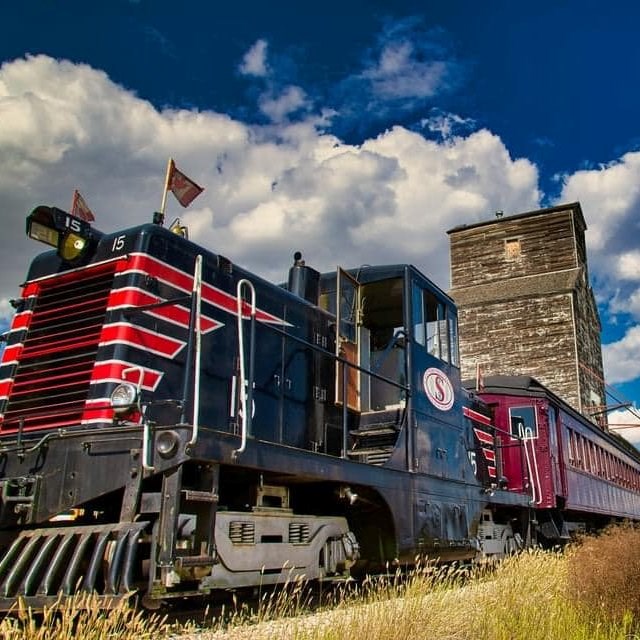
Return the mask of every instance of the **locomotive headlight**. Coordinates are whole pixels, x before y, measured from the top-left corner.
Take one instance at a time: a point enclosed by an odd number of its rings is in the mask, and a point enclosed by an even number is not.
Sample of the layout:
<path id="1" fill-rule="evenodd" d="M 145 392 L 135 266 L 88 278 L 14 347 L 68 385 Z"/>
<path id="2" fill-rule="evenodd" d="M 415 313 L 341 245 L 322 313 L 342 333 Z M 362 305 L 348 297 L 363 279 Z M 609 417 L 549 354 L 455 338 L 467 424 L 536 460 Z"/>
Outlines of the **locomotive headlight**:
<path id="1" fill-rule="evenodd" d="M 82 254 L 87 244 L 87 239 L 73 233 L 67 233 L 61 240 L 58 246 L 58 251 L 61 258 L 66 261 L 70 262 L 80 257 Z"/>
<path id="2" fill-rule="evenodd" d="M 27 230 L 29 237 L 33 239 L 44 243 L 54 247 L 58 247 L 59 236 L 59 232 L 40 223 L 35 220 L 31 220 Z"/>
<path id="3" fill-rule="evenodd" d="M 89 252 L 89 248 L 96 245 L 103 234 L 95 229 L 85 220 L 69 214 L 60 209 L 43 205 L 35 208 L 29 215 L 26 222 L 27 234 L 30 238 L 56 248 L 59 256 L 63 261 L 71 263 L 78 262 Z"/>
<path id="4" fill-rule="evenodd" d="M 172 457 L 177 451 L 180 439 L 176 431 L 164 431 L 158 434 L 156 438 L 156 451 L 165 459 Z"/>
<path id="5" fill-rule="evenodd" d="M 110 398 L 111 405 L 114 411 L 117 416 L 122 416 L 138 408 L 138 394 L 137 389 L 132 383 L 125 382 L 118 385 L 113 391 Z"/>

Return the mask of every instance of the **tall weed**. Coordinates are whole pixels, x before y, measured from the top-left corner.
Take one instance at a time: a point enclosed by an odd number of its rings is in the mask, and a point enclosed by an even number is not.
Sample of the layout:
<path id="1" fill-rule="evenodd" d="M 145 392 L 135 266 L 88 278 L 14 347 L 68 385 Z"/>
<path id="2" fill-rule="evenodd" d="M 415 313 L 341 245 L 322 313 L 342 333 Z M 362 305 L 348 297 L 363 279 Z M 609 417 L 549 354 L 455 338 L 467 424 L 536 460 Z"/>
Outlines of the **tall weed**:
<path id="1" fill-rule="evenodd" d="M 598 536 L 585 537 L 567 553 L 568 579 L 569 594 L 573 600 L 593 611 L 597 611 L 606 618 L 619 621 L 630 616 L 640 621 L 640 525 L 627 523 L 608 528 Z"/>
<path id="2" fill-rule="evenodd" d="M 127 601 L 123 601 L 111 610 L 101 609 L 97 597 L 87 594 L 63 600 L 45 609 L 42 613 L 35 614 L 20 601 L 12 613 L 0 621 L 0 639 L 5 640 L 75 640 L 76 638 L 84 640 L 154 640 L 165 635 L 166 619 L 153 615 L 147 615 L 131 606 Z"/>

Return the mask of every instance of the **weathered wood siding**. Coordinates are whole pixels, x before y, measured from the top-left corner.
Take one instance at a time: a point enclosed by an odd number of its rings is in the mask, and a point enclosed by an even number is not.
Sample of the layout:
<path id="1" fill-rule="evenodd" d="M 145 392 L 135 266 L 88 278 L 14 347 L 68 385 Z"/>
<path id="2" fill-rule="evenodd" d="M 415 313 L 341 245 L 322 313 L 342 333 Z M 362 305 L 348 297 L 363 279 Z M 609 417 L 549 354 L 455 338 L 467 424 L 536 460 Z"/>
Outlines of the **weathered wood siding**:
<path id="1" fill-rule="evenodd" d="M 588 282 L 586 268 L 583 273 L 583 278 L 576 289 L 574 300 L 576 311 L 577 354 L 579 366 L 578 372 L 583 410 L 602 408 L 605 403 L 605 391 L 603 379 L 603 369 L 601 339 L 601 327 L 596 302 L 591 288 Z M 597 418 L 602 425 L 606 425 L 606 413 Z"/>
<path id="2" fill-rule="evenodd" d="M 579 410 L 587 411 L 589 407 L 604 402 L 599 315 L 588 281 L 584 233 L 586 226 L 578 203 L 498 219 L 451 230 L 450 237 L 452 295 L 459 309 L 462 374 L 464 378 L 475 378 L 477 362 L 484 374 L 531 374 Z"/>
<path id="3" fill-rule="evenodd" d="M 575 365 L 575 346 L 571 320 L 572 313 L 570 294 L 562 294 L 543 298 L 532 298 L 513 301 L 466 306 L 459 310 L 462 371 L 463 378 L 474 378 L 478 362 L 483 375 L 516 374 L 531 375 L 548 386 L 575 407 L 579 403 L 577 372 Z"/>
<path id="4" fill-rule="evenodd" d="M 452 232 L 450 236 L 451 268 L 451 282 L 454 289 L 522 276 L 529 276 L 575 268 L 578 267 L 572 218 L 569 212 L 560 212 L 546 216 L 535 216 L 531 218 L 505 218 L 494 221 L 495 223 Z M 512 239 L 520 239 L 521 257 L 514 259 L 505 259 L 505 242 Z"/>

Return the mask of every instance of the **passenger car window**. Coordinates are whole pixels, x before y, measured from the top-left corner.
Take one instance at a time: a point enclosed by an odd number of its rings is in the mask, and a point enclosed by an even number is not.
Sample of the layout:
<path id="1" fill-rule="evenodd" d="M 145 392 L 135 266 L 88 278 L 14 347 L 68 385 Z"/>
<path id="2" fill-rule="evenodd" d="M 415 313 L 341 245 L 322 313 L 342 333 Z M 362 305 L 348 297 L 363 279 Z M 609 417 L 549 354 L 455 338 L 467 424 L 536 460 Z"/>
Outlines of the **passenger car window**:
<path id="1" fill-rule="evenodd" d="M 519 438 L 523 435 L 528 438 L 537 437 L 537 424 L 535 412 L 535 408 L 531 406 L 522 406 L 518 407 L 513 407 L 509 408 L 511 431 L 512 438 Z"/>

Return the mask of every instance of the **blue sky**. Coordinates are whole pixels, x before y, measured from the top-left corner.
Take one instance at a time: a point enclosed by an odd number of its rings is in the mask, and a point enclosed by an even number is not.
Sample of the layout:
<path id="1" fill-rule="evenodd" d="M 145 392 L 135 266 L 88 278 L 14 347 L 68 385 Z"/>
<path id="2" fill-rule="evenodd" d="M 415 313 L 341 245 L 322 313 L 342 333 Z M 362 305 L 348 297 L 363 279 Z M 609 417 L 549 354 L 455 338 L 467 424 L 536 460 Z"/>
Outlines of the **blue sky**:
<path id="1" fill-rule="evenodd" d="M 6 318 L 30 258 L 37 250 L 23 236 L 23 217 L 37 203 L 68 205 L 74 188 L 79 188 L 97 215 L 96 226 L 108 231 L 147 219 L 159 205 L 167 155 L 208 190 L 185 212 L 171 202 L 169 215 L 184 215 L 196 240 L 269 278 L 281 280 L 297 248 L 318 268 L 377 262 L 413 262 L 446 289 L 449 274 L 446 228 L 487 219 L 499 208 L 509 214 L 579 199 L 587 221 L 590 270 L 603 321 L 607 379 L 627 398 L 640 401 L 640 147 L 637 29 L 640 7 L 631 2 L 518 2 L 333 0 L 307 5 L 289 1 L 219 3 L 207 1 L 25 2 L 4 6 L 0 34 L 0 211 L 6 228 L 0 240 L 4 268 L 0 274 L 0 313 Z"/>

